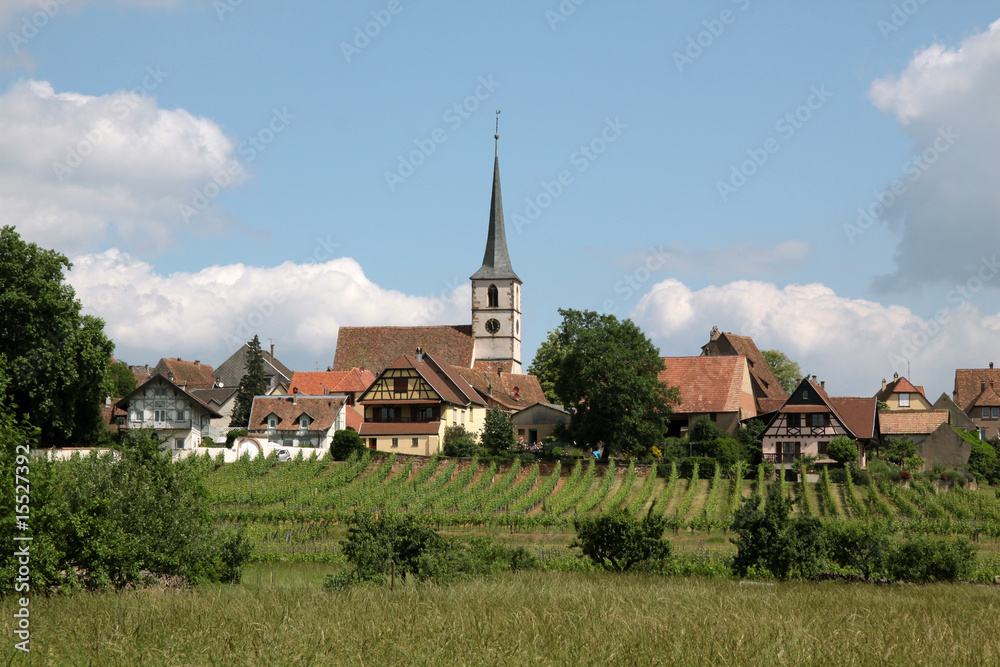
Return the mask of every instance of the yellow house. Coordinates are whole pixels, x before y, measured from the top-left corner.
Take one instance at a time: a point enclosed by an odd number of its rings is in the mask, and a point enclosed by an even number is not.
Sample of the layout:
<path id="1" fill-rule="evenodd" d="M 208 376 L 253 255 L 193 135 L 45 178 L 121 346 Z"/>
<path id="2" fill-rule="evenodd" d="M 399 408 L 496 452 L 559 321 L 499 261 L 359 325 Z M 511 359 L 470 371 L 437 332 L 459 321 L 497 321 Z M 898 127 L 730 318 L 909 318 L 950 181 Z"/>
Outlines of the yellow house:
<path id="1" fill-rule="evenodd" d="M 436 360 L 418 347 L 415 355 L 403 355 L 384 369 L 369 388 L 359 398 L 358 403 L 364 411 L 364 422 L 360 427 L 359 433 L 370 448 L 380 451 L 430 456 L 442 451 L 446 426 L 463 425 L 468 431 L 478 434 L 483 428 L 487 407 L 480 395 L 449 363 Z"/>
<path id="2" fill-rule="evenodd" d="M 882 388 L 874 397 L 879 401 L 887 404 L 890 411 L 905 410 L 917 410 L 922 411 L 931 410 L 933 406 L 926 397 L 922 386 L 914 386 L 905 378 L 896 373 L 892 382 L 887 384 L 885 379 L 882 380 Z"/>

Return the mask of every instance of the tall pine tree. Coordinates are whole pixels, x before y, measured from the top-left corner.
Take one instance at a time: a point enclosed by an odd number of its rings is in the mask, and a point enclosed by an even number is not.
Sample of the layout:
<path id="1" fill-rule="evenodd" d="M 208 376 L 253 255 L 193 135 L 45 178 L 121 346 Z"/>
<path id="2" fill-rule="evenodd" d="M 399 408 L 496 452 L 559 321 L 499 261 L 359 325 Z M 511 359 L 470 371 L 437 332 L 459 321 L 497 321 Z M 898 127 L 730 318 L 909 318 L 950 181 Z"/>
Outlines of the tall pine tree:
<path id="1" fill-rule="evenodd" d="M 264 364 L 259 339 L 257 335 L 248 344 L 246 355 L 246 362 L 247 371 L 240 381 L 231 417 L 230 428 L 247 428 L 250 419 L 253 400 L 255 396 L 265 394 L 267 387 L 267 383 L 264 373 Z"/>

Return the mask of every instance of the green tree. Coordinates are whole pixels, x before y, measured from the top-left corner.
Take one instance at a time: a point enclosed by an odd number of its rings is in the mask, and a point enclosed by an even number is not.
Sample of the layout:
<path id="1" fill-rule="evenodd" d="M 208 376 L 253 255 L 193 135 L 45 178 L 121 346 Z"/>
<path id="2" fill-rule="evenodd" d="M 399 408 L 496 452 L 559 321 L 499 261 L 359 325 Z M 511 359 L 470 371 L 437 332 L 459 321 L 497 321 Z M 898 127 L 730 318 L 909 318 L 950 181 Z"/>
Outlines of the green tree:
<path id="1" fill-rule="evenodd" d="M 479 446 L 477 445 L 475 435 L 467 430 L 464 425 L 459 425 L 446 426 L 444 437 L 444 443 L 443 452 L 445 456 L 454 457 L 461 457 L 468 458 L 476 455 L 479 450 Z"/>
<path id="2" fill-rule="evenodd" d="M 115 347 L 104 333 L 102 319 L 81 313 L 82 307 L 71 287 L 64 282 L 64 273 L 73 267 L 64 255 L 23 241 L 13 227 L 5 226 L 0 231 L 0 355 L 6 356 L 9 381 L 7 392 L 18 413 L 39 429 L 41 443 L 47 445 L 93 445 L 103 429 L 100 416 L 107 362 Z"/>
<path id="3" fill-rule="evenodd" d="M 265 393 L 267 389 L 267 383 L 264 373 L 264 365 L 259 338 L 255 333 L 254 339 L 250 342 L 246 357 L 247 363 L 247 371 L 240 381 L 231 416 L 230 428 L 248 428 L 254 397 Z"/>
<path id="4" fill-rule="evenodd" d="M 193 460 L 175 463 L 160 451 L 160 443 L 149 434 L 130 435 L 130 442 L 120 450 L 57 462 L 33 458 L 27 464 L 10 445 L 22 444 L 23 432 L 11 440 L 7 427 L 0 429 L 0 467 L 6 479 L 13 479 L 17 466 L 30 466 L 31 590 L 123 588 L 144 581 L 144 572 L 185 577 L 192 581 L 236 581 L 249 554 L 248 539 L 240 532 L 216 531 L 199 461 Z M 16 532 L 15 514 L 30 514 L 17 509 L 14 496 L 0 487 L 0 537 L 11 543 Z M 0 554 L 0 585 L 10 592 L 19 565 L 12 549 Z"/>
<path id="5" fill-rule="evenodd" d="M 760 498 L 756 493 L 745 500 L 735 514 L 732 528 L 738 537 L 731 540 L 737 547 L 737 552 L 733 565 L 734 571 L 744 576 L 751 568 L 764 569 L 777 577 L 812 574 L 818 571 L 825 548 L 825 541 L 821 522 L 816 517 L 791 517 L 793 500 L 782 495 L 778 484 L 773 484 L 768 487 L 765 509 L 760 510 Z"/>
<path id="6" fill-rule="evenodd" d="M 798 363 L 792 361 L 789 357 L 779 350 L 763 350 L 761 353 L 764 357 L 782 388 L 789 394 L 797 387 L 802 377 L 801 369 Z"/>
<path id="7" fill-rule="evenodd" d="M 884 573 L 888 556 L 892 551 L 891 531 L 884 523 L 877 521 L 833 521 L 826 524 L 827 541 L 831 560 L 842 567 L 853 567 L 858 569 L 867 580 Z"/>
<path id="8" fill-rule="evenodd" d="M 107 366 L 106 371 L 104 388 L 103 392 L 105 396 L 121 398 L 127 395 L 136 389 L 136 383 L 135 376 L 127 364 L 121 361 L 110 361 Z"/>
<path id="9" fill-rule="evenodd" d="M 331 458 L 340 461 L 346 460 L 351 456 L 355 454 L 359 456 L 363 454 L 366 448 L 363 440 L 357 432 L 349 429 L 335 431 L 332 441 L 330 450 Z"/>
<path id="10" fill-rule="evenodd" d="M 718 428 L 714 422 L 707 415 L 703 415 L 695 419 L 689 430 L 688 437 L 693 442 L 709 442 L 721 438 L 725 438 L 729 435 L 724 431 Z"/>
<path id="11" fill-rule="evenodd" d="M 557 338 L 566 349 L 555 383 L 555 391 L 563 405 L 575 408 L 568 428 L 574 442 L 593 446 L 602 445 L 605 460 L 617 452 L 628 451 L 638 456 L 646 455 L 652 446 L 664 438 L 673 405 L 679 404 L 679 392 L 660 381 L 659 374 L 666 368 L 657 348 L 631 320 L 620 321 L 612 315 L 601 315 L 594 311 L 559 310 L 564 319 Z"/>
<path id="12" fill-rule="evenodd" d="M 840 435 L 832 439 L 827 446 L 827 456 L 832 459 L 843 465 L 850 461 L 857 461 L 859 453 L 856 443 L 853 439 L 845 435 Z"/>
<path id="13" fill-rule="evenodd" d="M 486 450 L 495 455 L 512 450 L 517 441 L 514 427 L 507 413 L 495 406 L 487 411 L 481 436 L 482 445 Z"/>
<path id="14" fill-rule="evenodd" d="M 903 437 L 890 439 L 884 453 L 886 459 L 897 464 L 902 464 L 905 459 L 916 455 L 916 447 L 912 439 L 908 435 Z"/>
<path id="15" fill-rule="evenodd" d="M 404 577 L 417 571 L 421 554 L 430 549 L 441 548 L 444 539 L 429 527 L 419 524 L 413 516 L 384 512 L 377 516 L 359 511 L 355 513 L 348 529 L 347 539 L 341 542 L 344 555 L 354 567 L 354 577 L 359 581 L 384 581 L 394 571 Z"/>
<path id="16" fill-rule="evenodd" d="M 654 566 L 669 561 L 671 550 L 669 542 L 662 538 L 667 526 L 667 519 L 663 516 L 654 516 L 651 510 L 641 521 L 623 509 L 616 509 L 594 517 L 578 517 L 573 521 L 578 536 L 571 546 L 581 548 L 584 555 L 597 565 L 612 571 L 623 572 L 640 563 Z"/>
<path id="17" fill-rule="evenodd" d="M 553 404 L 559 404 L 560 400 L 555 390 L 555 385 L 560 373 L 561 366 L 566 355 L 567 348 L 563 340 L 563 333 L 562 327 L 549 332 L 547 337 L 539 346 L 528 372 L 536 376 L 545 395 L 547 401 Z"/>

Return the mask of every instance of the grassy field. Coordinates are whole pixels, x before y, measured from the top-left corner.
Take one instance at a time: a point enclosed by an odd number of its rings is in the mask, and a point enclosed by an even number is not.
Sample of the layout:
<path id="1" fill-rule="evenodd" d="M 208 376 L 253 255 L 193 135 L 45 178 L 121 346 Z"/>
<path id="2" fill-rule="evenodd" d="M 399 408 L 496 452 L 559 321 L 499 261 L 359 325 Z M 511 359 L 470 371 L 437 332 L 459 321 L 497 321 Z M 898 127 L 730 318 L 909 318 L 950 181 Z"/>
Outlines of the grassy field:
<path id="1" fill-rule="evenodd" d="M 176 591 L 146 591 L 32 599 L 32 650 L 26 663 L 37 665 L 568 665 L 972 665 L 994 665 L 1000 652 L 1000 635 L 993 630 L 1000 613 L 1000 588 L 955 585 L 889 586 L 801 583 L 780 583 L 774 586 L 750 585 L 734 581 L 589 573 L 529 572 L 444 586 L 413 584 L 396 588 L 360 588 L 334 593 L 323 591 L 320 582 L 332 566 L 317 564 L 276 565 L 252 567 L 243 585 Z M 2 603 L 6 637 L 12 636 L 12 599 Z M 12 640 L 4 649 L 8 659 L 24 658 L 11 648 Z"/>

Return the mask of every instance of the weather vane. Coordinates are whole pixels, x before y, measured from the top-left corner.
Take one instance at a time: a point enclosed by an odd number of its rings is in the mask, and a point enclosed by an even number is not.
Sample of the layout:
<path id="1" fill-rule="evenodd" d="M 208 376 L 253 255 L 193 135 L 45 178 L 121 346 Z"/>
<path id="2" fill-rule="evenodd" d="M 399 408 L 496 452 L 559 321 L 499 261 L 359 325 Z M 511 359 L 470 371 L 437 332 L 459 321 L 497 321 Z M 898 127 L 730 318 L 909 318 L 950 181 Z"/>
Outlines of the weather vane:
<path id="1" fill-rule="evenodd" d="M 495 155 L 498 155 L 498 140 L 499 136 L 498 131 L 499 116 L 501 112 L 500 110 L 496 110 L 496 128 L 494 137 L 495 139 Z"/>

